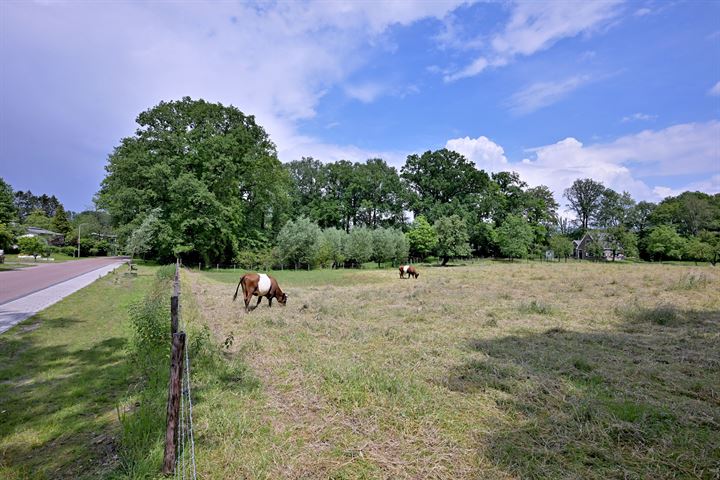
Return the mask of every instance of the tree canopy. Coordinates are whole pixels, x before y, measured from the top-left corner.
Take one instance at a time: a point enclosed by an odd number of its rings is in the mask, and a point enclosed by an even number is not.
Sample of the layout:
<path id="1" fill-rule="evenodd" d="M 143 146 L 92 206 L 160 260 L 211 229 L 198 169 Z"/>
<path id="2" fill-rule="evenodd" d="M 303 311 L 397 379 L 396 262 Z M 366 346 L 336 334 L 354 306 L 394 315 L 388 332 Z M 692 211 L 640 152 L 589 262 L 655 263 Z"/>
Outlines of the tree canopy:
<path id="1" fill-rule="evenodd" d="M 122 240 L 126 240 L 151 212 L 159 208 L 159 223 L 168 233 L 163 244 L 156 247 L 156 256 L 166 259 L 177 254 L 195 259 L 229 261 L 245 246 L 260 248 L 267 245 L 282 226 L 288 203 L 287 189 L 289 180 L 276 155 L 275 147 L 262 127 L 257 124 L 253 116 L 247 116 L 236 108 L 183 97 L 181 101 L 163 102 L 137 116 L 138 128 L 134 136 L 124 138 L 109 157 L 106 176 L 97 197 L 97 204 L 111 214 Z"/>

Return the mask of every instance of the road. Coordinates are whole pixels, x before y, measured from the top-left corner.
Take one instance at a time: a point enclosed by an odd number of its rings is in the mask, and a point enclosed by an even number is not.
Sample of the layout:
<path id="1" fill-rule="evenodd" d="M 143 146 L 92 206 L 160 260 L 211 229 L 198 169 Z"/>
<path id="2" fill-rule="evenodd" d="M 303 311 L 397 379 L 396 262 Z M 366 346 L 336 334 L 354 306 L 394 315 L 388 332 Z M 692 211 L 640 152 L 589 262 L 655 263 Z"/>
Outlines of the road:
<path id="1" fill-rule="evenodd" d="M 60 283 L 106 266 L 128 260 L 122 257 L 98 257 L 53 264 L 42 264 L 10 271 L 0 271 L 0 305 L 13 301 Z"/>

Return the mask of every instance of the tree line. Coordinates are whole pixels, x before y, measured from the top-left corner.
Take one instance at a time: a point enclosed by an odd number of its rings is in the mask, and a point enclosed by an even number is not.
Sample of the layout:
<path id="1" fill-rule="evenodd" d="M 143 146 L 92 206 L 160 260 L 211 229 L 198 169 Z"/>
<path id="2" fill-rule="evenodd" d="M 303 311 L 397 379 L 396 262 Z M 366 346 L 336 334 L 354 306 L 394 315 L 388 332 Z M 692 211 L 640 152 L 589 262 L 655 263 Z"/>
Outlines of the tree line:
<path id="1" fill-rule="evenodd" d="M 80 226 L 80 252 L 82 256 L 114 254 L 116 249 L 111 237 L 114 231 L 111 218 L 107 212 L 98 210 L 89 210 L 81 212 L 68 211 L 55 195 L 49 196 L 47 194 L 35 195 L 30 191 L 14 191 L 11 185 L 0 177 L 0 248 L 7 252 L 11 250 L 14 245 L 18 245 L 21 253 L 46 256 L 59 253 L 76 256 L 78 241 L 78 226 Z M 29 226 L 57 233 L 59 237 L 25 237 Z"/>
<path id="2" fill-rule="evenodd" d="M 160 104 L 138 115 L 135 135 L 123 139 L 108 157 L 107 174 L 95 199 L 98 210 L 107 214 L 127 253 L 164 261 L 180 256 L 187 262 L 290 265 L 304 268 L 319 265 L 357 265 L 367 261 L 394 262 L 433 257 L 444 263 L 455 257 L 488 256 L 519 258 L 541 255 L 550 248 L 559 258 L 572 255 L 573 241 L 592 231 L 602 232 L 600 249 L 608 247 L 645 260 L 680 259 L 717 261 L 720 244 L 720 196 L 691 191 L 655 203 L 634 200 L 628 192 L 617 192 L 592 179 L 578 179 L 564 191 L 562 197 L 576 217 L 572 222 L 559 215 L 560 206 L 548 186 L 530 186 L 514 172 L 487 173 L 457 152 L 442 149 L 410 155 L 398 170 L 379 157 L 360 162 L 325 162 L 308 156 L 285 164 L 278 160 L 275 146 L 255 118 L 233 107 L 188 98 Z"/>

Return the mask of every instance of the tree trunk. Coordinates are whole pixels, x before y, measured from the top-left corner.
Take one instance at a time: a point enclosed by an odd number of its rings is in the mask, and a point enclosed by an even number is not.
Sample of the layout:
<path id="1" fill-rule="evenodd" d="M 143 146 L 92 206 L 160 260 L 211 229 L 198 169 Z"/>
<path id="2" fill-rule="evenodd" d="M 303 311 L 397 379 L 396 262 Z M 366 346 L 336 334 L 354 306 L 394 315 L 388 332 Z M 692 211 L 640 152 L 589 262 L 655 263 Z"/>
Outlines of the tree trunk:
<path id="1" fill-rule="evenodd" d="M 442 261 L 441 266 L 446 266 L 449 260 L 449 258 L 448 256 L 444 256 Z"/>

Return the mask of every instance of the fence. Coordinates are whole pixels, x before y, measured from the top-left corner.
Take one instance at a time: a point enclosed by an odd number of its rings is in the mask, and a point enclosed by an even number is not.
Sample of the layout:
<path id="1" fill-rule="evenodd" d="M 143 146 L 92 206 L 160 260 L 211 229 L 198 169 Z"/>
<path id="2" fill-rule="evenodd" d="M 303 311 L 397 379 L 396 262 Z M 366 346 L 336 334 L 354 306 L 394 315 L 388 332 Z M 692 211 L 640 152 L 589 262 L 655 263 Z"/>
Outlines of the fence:
<path id="1" fill-rule="evenodd" d="M 192 408 L 190 362 L 186 339 L 185 326 L 182 321 L 180 297 L 180 263 L 178 259 L 176 265 L 170 304 L 170 325 L 172 346 L 171 350 L 170 375 L 167 408 L 167 418 L 166 439 L 162 471 L 166 475 L 174 474 L 175 478 L 197 478 L 197 472 L 195 456 Z"/>

